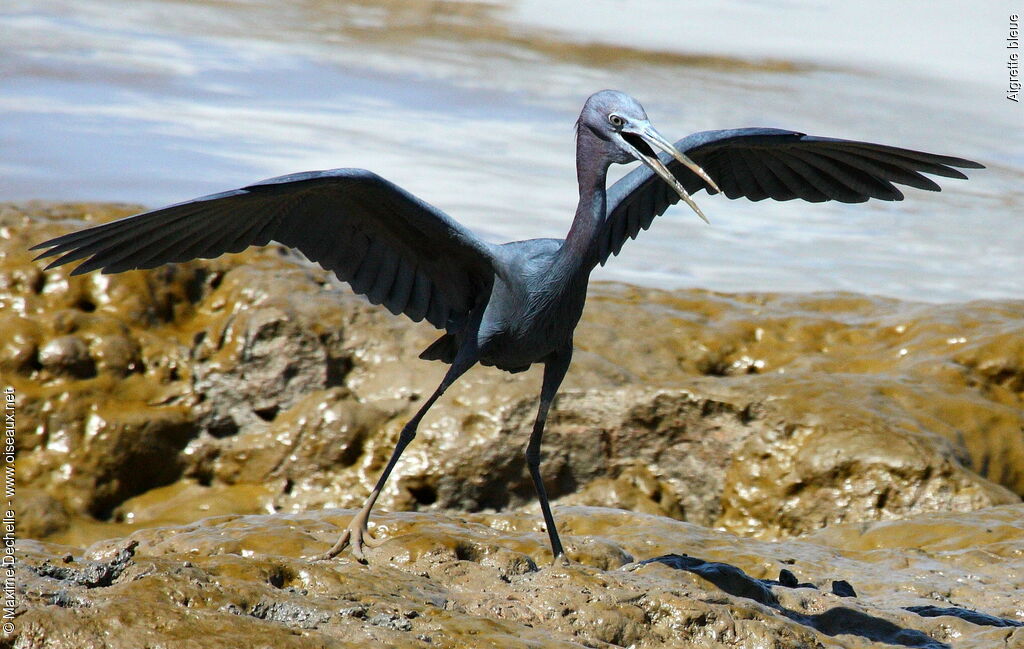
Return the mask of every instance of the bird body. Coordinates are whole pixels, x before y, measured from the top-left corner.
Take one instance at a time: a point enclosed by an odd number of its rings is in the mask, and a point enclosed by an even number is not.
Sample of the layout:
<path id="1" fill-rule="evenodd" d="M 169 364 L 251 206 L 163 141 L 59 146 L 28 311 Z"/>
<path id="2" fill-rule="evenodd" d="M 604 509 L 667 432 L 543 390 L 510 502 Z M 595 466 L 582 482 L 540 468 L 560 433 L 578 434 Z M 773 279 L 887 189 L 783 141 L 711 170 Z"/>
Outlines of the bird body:
<path id="1" fill-rule="evenodd" d="M 507 244 L 499 247 L 501 263 L 505 264 L 507 280 L 499 279 L 494 285 L 492 295 L 484 311 L 477 337 L 481 363 L 509 371 L 519 371 L 543 360 L 552 353 L 571 344 L 573 331 L 582 314 L 585 303 L 587 278 L 578 273 L 569 272 L 562 260 L 564 240 L 554 239 L 535 239 Z"/>
<path id="2" fill-rule="evenodd" d="M 415 321 L 425 320 L 444 333 L 419 356 L 451 365 L 441 383 L 404 428 L 391 458 L 367 500 L 325 558 L 335 556 L 348 545 L 361 561 L 364 547 L 377 544 L 366 529 L 370 513 L 382 488 L 427 411 L 452 383 L 477 363 L 516 373 L 543 363 L 544 375 L 536 421 L 526 451 L 527 465 L 536 488 L 555 559 L 564 555 L 540 472 L 540 444 L 549 408 L 571 362 L 573 333 L 583 313 L 590 274 L 680 199 L 705 218 L 690 196 L 701 189 L 733 198 L 858 202 L 870 199 L 900 200 L 904 197 L 893 182 L 938 192 L 939 186 L 920 172 L 955 178 L 967 178 L 954 167 L 981 168 L 969 160 L 875 144 L 810 136 L 780 129 L 753 128 L 700 132 L 671 144 L 652 127 L 640 103 L 619 91 L 600 91 L 587 99 L 576 126 L 579 203 L 566 239 L 534 239 L 498 245 L 484 242 L 448 215 L 374 173 L 360 169 L 338 169 L 290 174 L 71 233 L 34 246 L 47 249 L 40 257 L 61 255 L 46 268 L 84 259 L 72 275 L 99 269 L 108 273 L 214 256 L 276 241 L 299 250 L 370 300 Z M 636 160 L 644 163 L 606 190 L 608 167 Z"/>
<path id="3" fill-rule="evenodd" d="M 531 364 L 543 362 L 552 354 L 571 350 L 573 333 L 583 313 L 590 275 L 599 260 L 599 236 L 606 217 L 606 177 L 612 156 L 603 155 L 601 140 L 587 130 L 577 130 L 577 145 L 582 153 L 578 157 L 577 171 L 580 199 L 572 226 L 565 239 L 535 239 L 507 243 L 497 248 L 496 260 L 503 271 L 493 287 L 493 293 L 484 312 L 478 336 L 481 363 L 514 372 L 528 369 Z"/>

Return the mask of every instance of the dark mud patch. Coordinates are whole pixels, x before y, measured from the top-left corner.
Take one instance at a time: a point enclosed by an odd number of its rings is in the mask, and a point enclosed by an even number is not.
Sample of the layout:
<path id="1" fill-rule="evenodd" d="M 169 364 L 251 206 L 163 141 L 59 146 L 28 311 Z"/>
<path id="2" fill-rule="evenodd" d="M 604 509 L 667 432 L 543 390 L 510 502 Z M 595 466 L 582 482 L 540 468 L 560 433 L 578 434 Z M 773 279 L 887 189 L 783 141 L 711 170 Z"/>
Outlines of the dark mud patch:
<path id="1" fill-rule="evenodd" d="M 47 561 L 35 566 L 29 564 L 28 568 L 40 576 L 91 589 L 111 586 L 122 573 L 132 562 L 138 542 L 131 540 L 124 543 L 109 561 L 102 562 L 93 560 L 83 559 L 76 561 L 72 555 L 66 555 L 61 559 L 61 563 L 54 563 Z"/>
<path id="2" fill-rule="evenodd" d="M 905 607 L 906 610 L 916 613 L 924 617 L 934 617 L 949 616 L 956 617 L 976 625 L 1003 627 L 1024 627 L 1024 623 L 999 617 L 960 607 L 940 607 L 929 605 L 917 606 Z"/>
<path id="3" fill-rule="evenodd" d="M 640 561 L 638 565 L 661 563 L 676 569 L 691 572 L 709 581 L 730 595 L 751 599 L 771 608 L 790 619 L 832 636 L 843 634 L 857 635 L 873 641 L 923 649 L 950 649 L 951 645 L 938 641 L 919 630 L 905 628 L 888 620 L 846 607 L 834 607 L 822 613 L 810 615 L 791 610 L 782 605 L 770 588 L 774 587 L 818 589 L 814 584 L 799 582 L 793 572 L 783 569 L 778 580 L 765 580 L 751 577 L 738 567 L 725 563 L 707 561 L 685 555 L 671 554 Z M 925 617 L 951 615 L 975 624 L 993 626 L 1024 626 L 1022 623 L 956 607 L 914 606 L 903 609 Z M 856 597 L 852 586 L 842 579 L 832 583 L 832 593 L 844 597 Z"/>

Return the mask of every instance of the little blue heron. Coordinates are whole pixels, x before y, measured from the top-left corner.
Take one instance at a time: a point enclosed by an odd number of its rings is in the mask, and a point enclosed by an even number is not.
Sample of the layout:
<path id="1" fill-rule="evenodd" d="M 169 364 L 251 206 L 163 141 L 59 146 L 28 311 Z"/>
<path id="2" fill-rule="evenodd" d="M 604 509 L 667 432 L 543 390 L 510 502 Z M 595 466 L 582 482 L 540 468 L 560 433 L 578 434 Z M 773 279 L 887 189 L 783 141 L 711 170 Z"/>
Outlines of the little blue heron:
<path id="1" fill-rule="evenodd" d="M 379 545 L 366 526 L 377 497 L 427 411 L 455 380 L 477 363 L 516 373 L 542 362 L 544 371 L 537 416 L 526 450 L 526 461 L 539 499 L 554 558 L 565 559 L 540 472 L 540 447 L 548 410 L 572 360 L 574 331 L 583 311 L 591 272 L 681 198 L 704 219 L 690 195 L 701 189 L 732 198 L 858 202 L 870 199 L 902 200 L 895 183 L 938 192 L 940 186 L 920 173 L 966 179 L 956 168 L 983 168 L 969 160 L 869 143 L 813 136 L 768 127 L 700 132 L 672 144 L 654 129 L 640 103 L 622 92 L 605 90 L 588 97 L 576 125 L 578 206 L 566 239 L 534 239 L 497 245 L 484 242 L 445 213 L 370 171 L 349 168 L 295 173 L 154 210 L 45 241 L 33 248 L 48 248 L 40 257 L 59 255 L 47 268 L 86 258 L 71 274 L 97 270 L 114 273 L 236 252 L 275 241 L 297 249 L 375 303 L 417 321 L 425 320 L 444 333 L 419 356 L 451 365 L 440 384 L 402 430 L 391 457 L 365 503 L 324 558 L 334 557 L 350 544 L 356 559 L 364 561 L 364 548 Z M 606 175 L 611 163 L 643 162 L 606 191 Z"/>

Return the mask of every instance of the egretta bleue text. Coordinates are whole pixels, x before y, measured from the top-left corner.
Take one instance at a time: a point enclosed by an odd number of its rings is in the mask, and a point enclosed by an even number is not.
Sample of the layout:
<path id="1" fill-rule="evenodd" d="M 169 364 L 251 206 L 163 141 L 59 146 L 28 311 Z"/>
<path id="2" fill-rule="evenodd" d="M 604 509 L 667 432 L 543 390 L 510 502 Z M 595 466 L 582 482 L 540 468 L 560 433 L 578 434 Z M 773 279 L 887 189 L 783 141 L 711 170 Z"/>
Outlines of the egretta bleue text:
<path id="1" fill-rule="evenodd" d="M 425 414 L 450 385 L 477 363 L 516 373 L 540 362 L 544 367 L 538 412 L 526 450 L 527 465 L 535 486 L 555 561 L 565 558 L 540 471 L 540 448 L 547 414 L 573 358 L 573 334 L 584 309 L 591 272 L 681 198 L 703 219 L 691 195 L 701 189 L 733 199 L 863 202 L 871 198 L 892 201 L 904 198 L 895 183 L 938 192 L 939 186 L 921 173 L 966 179 L 956 168 L 983 168 L 970 160 L 869 143 L 813 136 L 768 127 L 699 132 L 671 144 L 654 129 L 640 103 L 622 92 L 605 90 L 588 97 L 576 125 L 576 157 L 579 203 L 566 239 L 535 239 L 498 244 L 485 242 L 440 210 L 370 171 L 348 168 L 295 173 L 165 207 L 55 238 L 34 247 L 47 249 L 40 257 L 60 255 L 48 268 L 85 258 L 72 275 L 98 270 L 114 273 L 236 252 L 275 241 L 298 250 L 375 303 L 445 332 L 419 356 L 451 365 L 440 384 L 402 430 L 391 457 L 368 498 L 336 542 L 321 558 L 334 557 L 349 545 L 356 559 L 364 560 L 364 549 L 381 543 L 367 532 L 369 513 Z M 638 160 L 643 164 L 606 190 L 608 167 Z"/>

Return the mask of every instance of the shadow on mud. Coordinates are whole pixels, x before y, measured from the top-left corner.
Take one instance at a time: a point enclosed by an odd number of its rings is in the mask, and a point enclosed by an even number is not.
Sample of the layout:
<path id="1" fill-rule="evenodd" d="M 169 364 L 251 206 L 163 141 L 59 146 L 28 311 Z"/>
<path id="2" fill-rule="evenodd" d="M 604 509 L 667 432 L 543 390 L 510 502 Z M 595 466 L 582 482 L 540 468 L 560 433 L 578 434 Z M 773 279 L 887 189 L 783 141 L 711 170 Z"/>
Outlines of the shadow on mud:
<path id="1" fill-rule="evenodd" d="M 771 585 L 792 588 L 818 588 L 810 583 L 800 583 L 794 574 L 788 570 L 782 570 L 778 580 L 765 580 L 752 578 L 739 568 L 725 563 L 710 562 L 686 555 L 670 554 L 641 561 L 637 565 L 661 563 L 676 569 L 691 572 L 709 581 L 729 595 L 751 599 L 771 608 L 793 621 L 813 628 L 829 636 L 845 634 L 856 635 L 874 641 L 922 649 L 951 649 L 949 645 L 939 641 L 918 630 L 904 628 L 888 620 L 870 615 L 847 607 L 838 606 L 819 614 L 808 615 L 788 609 L 781 604 L 771 589 Z M 954 616 L 976 625 L 1011 627 L 1024 626 L 1019 622 L 957 607 L 914 606 L 904 609 L 925 617 Z M 857 597 L 854 589 L 848 582 L 837 580 L 832 583 L 832 593 L 841 597 Z"/>

